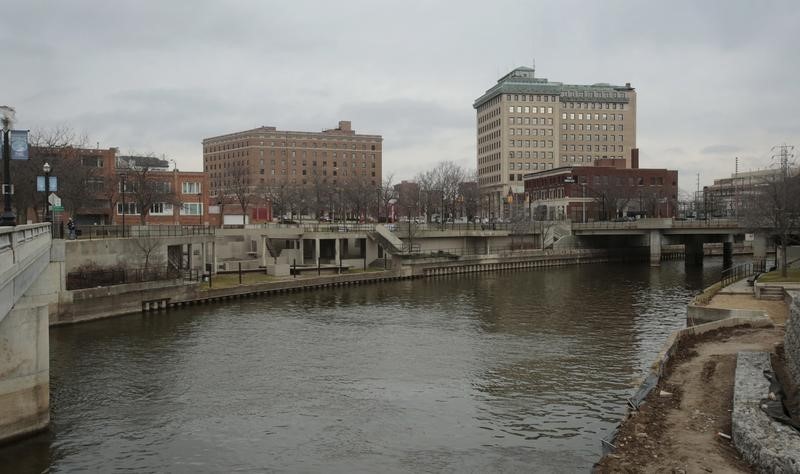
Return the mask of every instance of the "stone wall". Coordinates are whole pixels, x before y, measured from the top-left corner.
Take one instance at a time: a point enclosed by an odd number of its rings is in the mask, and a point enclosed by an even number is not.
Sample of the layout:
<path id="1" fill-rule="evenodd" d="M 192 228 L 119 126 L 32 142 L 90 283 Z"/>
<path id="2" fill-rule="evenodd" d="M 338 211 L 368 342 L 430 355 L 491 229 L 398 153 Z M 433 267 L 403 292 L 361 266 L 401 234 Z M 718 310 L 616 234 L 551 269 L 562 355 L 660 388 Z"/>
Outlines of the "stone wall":
<path id="1" fill-rule="evenodd" d="M 800 291 L 789 291 L 789 303 L 790 315 L 787 321 L 784 345 L 787 365 L 795 384 L 800 383 Z"/>

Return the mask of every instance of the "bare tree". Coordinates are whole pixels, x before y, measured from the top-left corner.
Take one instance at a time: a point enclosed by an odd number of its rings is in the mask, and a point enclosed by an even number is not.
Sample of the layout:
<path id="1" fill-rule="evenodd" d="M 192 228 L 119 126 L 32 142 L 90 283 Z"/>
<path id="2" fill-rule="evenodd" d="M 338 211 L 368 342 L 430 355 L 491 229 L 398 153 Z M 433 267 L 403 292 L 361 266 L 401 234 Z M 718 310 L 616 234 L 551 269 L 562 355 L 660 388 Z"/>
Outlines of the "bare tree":
<path id="1" fill-rule="evenodd" d="M 93 178 L 102 179 L 93 159 L 82 156 L 82 149 L 88 141 L 87 136 L 80 136 L 67 126 L 59 126 L 51 129 L 36 129 L 29 134 L 30 160 L 22 162 L 14 178 L 18 209 L 23 212 L 28 207 L 32 207 L 38 211 L 39 207 L 44 205 L 44 199 L 36 189 L 36 177 L 43 174 L 42 167 L 45 162 L 49 163 L 52 169 L 51 176 L 56 176 L 58 181 L 56 192 L 61 199 L 67 213 L 73 214 L 93 200 L 96 189 L 89 184 Z"/>
<path id="2" fill-rule="evenodd" d="M 746 227 L 754 231 L 766 232 L 778 245 L 781 251 L 781 258 L 778 264 L 782 276 L 786 278 L 788 265 L 787 250 L 788 246 L 798 242 L 798 236 L 800 229 L 800 174 L 793 174 L 787 166 L 780 172 L 766 178 L 762 185 L 758 186 L 758 190 L 740 211 L 742 222 Z"/>
<path id="3" fill-rule="evenodd" d="M 223 194 L 241 207 L 242 211 L 242 224 L 245 226 L 248 209 L 255 195 L 253 187 L 250 182 L 250 171 L 243 161 L 239 161 L 227 169 L 227 175 L 224 181 Z"/>
<path id="4" fill-rule="evenodd" d="M 150 236 L 147 232 L 132 239 L 133 242 L 139 252 L 142 262 L 144 272 L 148 272 L 147 271 L 151 262 L 154 258 L 154 253 L 158 248 L 162 246 L 162 240 L 156 237 Z"/>
<path id="5" fill-rule="evenodd" d="M 396 202 L 397 194 L 393 183 L 394 175 L 392 173 L 384 179 L 379 188 L 379 196 L 381 212 L 387 223 L 389 220 L 390 210 L 392 202 Z"/>
<path id="6" fill-rule="evenodd" d="M 158 170 L 153 168 L 149 160 L 144 160 L 139 164 L 133 160 L 121 163 L 122 167 L 121 173 L 125 173 L 125 193 L 131 197 L 131 203 L 135 204 L 139 215 L 141 225 L 145 225 L 147 216 L 151 212 L 154 205 L 162 203 L 166 204 L 179 205 L 176 193 L 172 188 L 170 178 Z M 142 158 L 153 158 L 148 155 Z M 123 212 L 127 212 L 126 208 Z"/>

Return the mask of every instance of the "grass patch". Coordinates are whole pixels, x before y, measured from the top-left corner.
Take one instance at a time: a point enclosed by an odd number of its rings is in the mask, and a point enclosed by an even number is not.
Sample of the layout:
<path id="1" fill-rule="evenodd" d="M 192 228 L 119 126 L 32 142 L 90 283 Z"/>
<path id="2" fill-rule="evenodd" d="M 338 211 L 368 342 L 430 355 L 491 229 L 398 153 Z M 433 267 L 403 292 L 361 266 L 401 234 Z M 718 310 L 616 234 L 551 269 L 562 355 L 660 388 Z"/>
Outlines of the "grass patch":
<path id="1" fill-rule="evenodd" d="M 758 277 L 758 282 L 762 283 L 777 282 L 800 282 L 800 269 L 789 269 L 787 273 L 787 277 L 782 277 L 780 271 L 778 270 L 763 274 Z"/>
<path id="2" fill-rule="evenodd" d="M 239 286 L 239 278 L 238 274 L 219 274 L 212 276 L 212 289 L 218 289 L 229 288 Z M 279 278 L 261 273 L 256 273 L 242 273 L 242 285 L 250 285 L 280 280 Z M 209 290 L 209 284 L 207 281 L 200 284 L 200 290 Z"/>

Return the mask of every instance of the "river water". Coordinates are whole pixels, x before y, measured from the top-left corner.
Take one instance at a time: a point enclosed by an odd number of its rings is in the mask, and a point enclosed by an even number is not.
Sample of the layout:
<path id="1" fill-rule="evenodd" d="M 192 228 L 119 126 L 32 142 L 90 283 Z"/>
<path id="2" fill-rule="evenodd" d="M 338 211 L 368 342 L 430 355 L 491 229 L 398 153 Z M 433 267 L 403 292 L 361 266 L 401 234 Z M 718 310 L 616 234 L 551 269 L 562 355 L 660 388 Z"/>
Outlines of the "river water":
<path id="1" fill-rule="evenodd" d="M 686 303 L 696 291 L 718 279 L 722 259 L 706 259 L 704 268 L 685 268 L 682 261 L 667 261 L 659 269 L 640 264 L 603 264 L 474 274 L 324 290 L 195 307 L 158 314 L 129 316 L 51 329 L 51 432 L 0 450 L 0 472 L 338 472 L 586 472 L 601 454 L 600 439 L 609 433 L 625 411 L 625 404 L 669 332 L 684 326 Z"/>

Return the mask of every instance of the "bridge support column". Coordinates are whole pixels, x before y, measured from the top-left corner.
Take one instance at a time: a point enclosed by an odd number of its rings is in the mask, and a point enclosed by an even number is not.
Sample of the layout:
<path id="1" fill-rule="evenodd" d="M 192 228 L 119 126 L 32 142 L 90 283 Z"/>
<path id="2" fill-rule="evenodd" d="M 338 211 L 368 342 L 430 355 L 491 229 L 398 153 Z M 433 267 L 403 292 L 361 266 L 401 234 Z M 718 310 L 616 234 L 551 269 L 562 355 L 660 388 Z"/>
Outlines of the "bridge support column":
<path id="1" fill-rule="evenodd" d="M 267 237 L 262 235 L 261 238 L 262 263 L 262 267 L 266 268 L 267 266 L 267 255 L 268 251 L 267 247 L 267 243 L 266 239 Z"/>
<path id="2" fill-rule="evenodd" d="M 334 262 L 337 266 L 341 260 L 340 255 L 340 239 L 337 237 L 335 240 L 335 260 Z"/>
<path id="3" fill-rule="evenodd" d="M 685 261 L 686 265 L 692 265 L 703 266 L 703 261 L 704 253 L 702 240 L 694 239 L 689 239 L 685 244 L 685 254 L 686 256 Z"/>
<path id="4" fill-rule="evenodd" d="M 753 255 L 753 262 L 762 262 L 766 260 L 767 252 L 767 238 L 765 234 L 759 233 L 754 234 L 754 239 L 752 243 Z"/>
<path id="5" fill-rule="evenodd" d="M 723 269 L 727 269 L 732 267 L 733 261 L 733 236 L 731 235 L 726 237 L 726 239 L 723 243 Z"/>
<path id="6" fill-rule="evenodd" d="M 314 239 L 315 243 L 315 255 L 314 253 L 315 260 L 315 264 L 319 266 L 320 260 L 320 241 L 319 237 Z"/>
<path id="7" fill-rule="evenodd" d="M 211 245 L 211 252 L 212 268 L 211 273 L 216 275 L 218 267 L 217 260 L 216 246 L 216 242 L 212 242 Z"/>
<path id="8" fill-rule="evenodd" d="M 650 266 L 660 266 L 661 256 L 661 244 L 662 236 L 660 230 L 651 230 L 649 235 L 650 257 Z"/>

